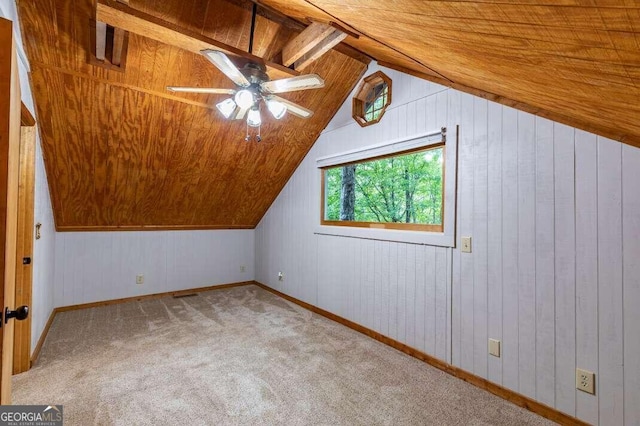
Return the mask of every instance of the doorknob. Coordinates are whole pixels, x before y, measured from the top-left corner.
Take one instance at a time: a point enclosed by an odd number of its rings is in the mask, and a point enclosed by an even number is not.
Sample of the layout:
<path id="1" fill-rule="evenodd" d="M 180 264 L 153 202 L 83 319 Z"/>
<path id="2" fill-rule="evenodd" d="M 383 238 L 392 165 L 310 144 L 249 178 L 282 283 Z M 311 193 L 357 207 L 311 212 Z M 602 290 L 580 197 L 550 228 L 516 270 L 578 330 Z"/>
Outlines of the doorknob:
<path id="1" fill-rule="evenodd" d="M 9 319 L 14 318 L 21 321 L 26 319 L 28 317 L 29 311 L 29 307 L 24 305 L 19 307 L 16 310 L 10 311 L 8 307 L 6 308 L 5 309 L 5 316 L 4 323 L 6 324 L 7 323 Z"/>

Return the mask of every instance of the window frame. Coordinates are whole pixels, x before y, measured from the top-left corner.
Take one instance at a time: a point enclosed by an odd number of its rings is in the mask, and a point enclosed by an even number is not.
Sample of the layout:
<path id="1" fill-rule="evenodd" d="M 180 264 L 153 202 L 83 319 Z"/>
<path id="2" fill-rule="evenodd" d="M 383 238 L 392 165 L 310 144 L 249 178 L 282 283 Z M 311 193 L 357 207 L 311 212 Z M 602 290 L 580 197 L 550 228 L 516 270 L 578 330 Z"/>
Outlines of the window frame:
<path id="1" fill-rule="evenodd" d="M 381 71 L 378 71 L 364 78 L 352 99 L 352 118 L 362 127 L 366 127 L 377 123 L 381 120 L 392 101 L 392 80 L 385 74 Z M 380 110 L 379 108 L 380 113 L 377 117 L 371 120 L 367 120 L 365 117 L 366 113 L 365 108 L 368 92 L 381 83 L 385 83 L 387 91 L 386 97 L 386 101 Z"/>
<path id="2" fill-rule="evenodd" d="M 445 141 L 441 141 L 426 146 L 408 149 L 353 161 L 325 166 L 320 168 L 321 172 L 321 225 L 340 226 L 366 228 L 403 230 L 433 232 L 440 233 L 444 232 L 445 217 L 445 194 L 446 184 L 445 180 L 446 172 L 446 158 Z M 406 155 L 421 152 L 425 152 L 442 148 L 442 161 L 441 224 L 423 224 L 399 222 L 377 222 L 355 221 L 327 220 L 325 215 L 326 209 L 326 174 L 327 170 L 341 167 L 353 164 L 357 164 Z"/>
<path id="3" fill-rule="evenodd" d="M 423 132 L 375 144 L 316 158 L 315 188 L 321 188 L 321 168 L 329 166 L 364 160 L 364 159 L 408 150 L 412 148 L 426 147 L 438 143 L 444 142 L 444 156 L 445 160 L 443 232 L 436 232 L 388 229 L 327 225 L 321 225 L 322 216 L 317 216 L 313 231 L 315 235 L 344 237 L 351 238 L 405 243 L 446 247 L 455 247 L 456 234 L 457 198 L 457 173 L 458 141 L 459 133 L 458 126 L 454 126 L 448 135 L 445 127 L 438 131 Z M 324 200 L 321 196 L 317 196 L 316 212 L 321 214 L 321 206 Z"/>

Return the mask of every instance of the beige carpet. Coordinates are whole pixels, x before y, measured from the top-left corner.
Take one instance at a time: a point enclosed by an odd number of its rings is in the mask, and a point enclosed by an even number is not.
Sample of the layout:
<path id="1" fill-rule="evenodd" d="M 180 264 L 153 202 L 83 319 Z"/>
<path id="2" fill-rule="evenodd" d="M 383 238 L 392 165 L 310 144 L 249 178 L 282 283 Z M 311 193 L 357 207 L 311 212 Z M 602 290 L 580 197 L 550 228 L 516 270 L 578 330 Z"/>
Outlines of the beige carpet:
<path id="1" fill-rule="evenodd" d="M 37 364 L 28 372 L 15 376 L 13 398 L 14 404 L 63 404 L 66 425 L 112 424 L 117 425 L 224 425 L 228 424 L 351 425 L 398 424 L 415 425 L 481 425 L 485 424 L 536 425 L 549 424 L 546 420 L 347 328 L 296 306 L 255 286 L 247 286 L 201 293 L 197 296 L 179 299 L 165 298 L 62 313 L 57 315 Z"/>

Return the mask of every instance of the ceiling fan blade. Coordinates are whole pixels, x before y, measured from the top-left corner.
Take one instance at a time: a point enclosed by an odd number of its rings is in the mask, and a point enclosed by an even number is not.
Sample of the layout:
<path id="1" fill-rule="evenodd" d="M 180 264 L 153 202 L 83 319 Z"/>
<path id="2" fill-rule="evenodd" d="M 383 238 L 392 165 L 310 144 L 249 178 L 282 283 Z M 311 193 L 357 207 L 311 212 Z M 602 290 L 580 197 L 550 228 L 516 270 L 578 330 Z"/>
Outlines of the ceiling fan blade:
<path id="1" fill-rule="evenodd" d="M 194 93 L 217 94 L 225 94 L 232 95 L 236 93 L 235 89 L 210 88 L 191 87 L 187 87 L 167 86 L 167 90 L 175 92 L 190 93 Z"/>
<path id="2" fill-rule="evenodd" d="M 231 80 L 239 86 L 244 87 L 250 86 L 250 83 L 237 67 L 234 65 L 226 54 L 220 51 L 211 49 L 205 49 L 200 52 Z"/>
<path id="3" fill-rule="evenodd" d="M 305 108 L 295 103 L 281 97 L 271 95 L 268 99 L 277 101 L 281 103 L 286 107 L 288 112 L 292 114 L 301 118 L 308 118 L 313 115 L 313 111 Z"/>
<path id="4" fill-rule="evenodd" d="M 245 108 L 239 108 L 238 107 L 236 117 L 235 115 L 234 120 L 238 120 L 243 119 L 251 107 L 250 105 L 249 107 Z"/>
<path id="5" fill-rule="evenodd" d="M 309 74 L 300 76 L 264 82 L 260 85 L 262 90 L 268 93 L 281 93 L 311 89 L 321 88 L 324 87 L 324 80 L 316 74 Z"/>

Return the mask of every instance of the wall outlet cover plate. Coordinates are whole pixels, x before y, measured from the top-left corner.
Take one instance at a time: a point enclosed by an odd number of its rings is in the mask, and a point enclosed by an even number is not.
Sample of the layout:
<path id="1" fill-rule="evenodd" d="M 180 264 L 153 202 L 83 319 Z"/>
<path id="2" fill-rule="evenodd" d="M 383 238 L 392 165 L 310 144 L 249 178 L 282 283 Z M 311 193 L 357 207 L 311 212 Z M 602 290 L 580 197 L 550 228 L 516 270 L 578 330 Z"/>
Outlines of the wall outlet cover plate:
<path id="1" fill-rule="evenodd" d="M 576 371 L 576 389 L 577 389 L 590 394 L 595 394 L 595 373 L 585 370 L 578 368 Z"/>
<path id="2" fill-rule="evenodd" d="M 499 357 L 501 356 L 500 351 L 500 347 L 501 345 L 499 340 L 493 339 L 489 339 L 489 354 L 495 356 L 495 357 Z"/>
<path id="3" fill-rule="evenodd" d="M 472 238 L 470 237 L 462 237 L 461 240 L 461 252 L 466 253 L 471 253 L 472 251 Z"/>

